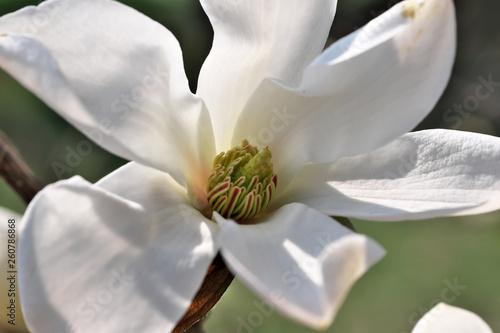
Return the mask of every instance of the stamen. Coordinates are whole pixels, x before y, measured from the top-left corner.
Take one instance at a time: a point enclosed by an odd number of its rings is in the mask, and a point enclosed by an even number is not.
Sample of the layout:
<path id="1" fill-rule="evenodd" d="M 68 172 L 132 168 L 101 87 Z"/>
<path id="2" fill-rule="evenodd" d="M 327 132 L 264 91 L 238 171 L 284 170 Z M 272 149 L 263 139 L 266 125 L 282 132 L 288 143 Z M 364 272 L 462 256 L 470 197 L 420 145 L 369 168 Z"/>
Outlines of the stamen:
<path id="1" fill-rule="evenodd" d="M 209 177 L 207 183 L 207 198 L 210 206 L 213 210 L 218 212 L 224 217 L 239 220 L 252 217 L 261 213 L 269 204 L 275 191 L 277 184 L 277 177 L 273 172 L 273 166 L 271 162 L 272 154 L 268 148 L 260 151 L 255 147 L 251 146 L 247 140 L 244 140 L 241 146 L 237 146 L 225 153 L 221 153 L 215 157 L 212 172 Z"/>

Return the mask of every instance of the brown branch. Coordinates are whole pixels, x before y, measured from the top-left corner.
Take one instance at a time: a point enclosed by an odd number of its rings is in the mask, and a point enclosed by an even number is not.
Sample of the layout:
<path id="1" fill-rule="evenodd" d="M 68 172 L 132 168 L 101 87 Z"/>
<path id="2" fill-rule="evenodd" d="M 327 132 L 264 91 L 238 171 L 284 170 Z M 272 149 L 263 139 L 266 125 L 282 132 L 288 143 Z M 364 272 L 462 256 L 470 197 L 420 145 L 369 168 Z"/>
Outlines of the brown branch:
<path id="1" fill-rule="evenodd" d="M 27 205 L 33 198 L 44 186 L 42 182 L 38 180 L 20 156 L 20 155 L 4 134 L 0 131 L 0 175 L 24 201 Z"/>
<path id="2" fill-rule="evenodd" d="M 177 325 L 173 332 L 174 333 L 181 333 L 185 332 L 205 316 L 208 312 L 219 300 L 231 283 L 235 276 L 229 272 L 219 253 L 218 255 L 214 260 L 208 270 L 205 278 L 201 287 L 187 312 Z"/>
<path id="3" fill-rule="evenodd" d="M 186 329 L 185 333 L 205 333 L 204 329 L 203 328 L 202 321 L 200 320 L 192 326 L 187 330 Z"/>

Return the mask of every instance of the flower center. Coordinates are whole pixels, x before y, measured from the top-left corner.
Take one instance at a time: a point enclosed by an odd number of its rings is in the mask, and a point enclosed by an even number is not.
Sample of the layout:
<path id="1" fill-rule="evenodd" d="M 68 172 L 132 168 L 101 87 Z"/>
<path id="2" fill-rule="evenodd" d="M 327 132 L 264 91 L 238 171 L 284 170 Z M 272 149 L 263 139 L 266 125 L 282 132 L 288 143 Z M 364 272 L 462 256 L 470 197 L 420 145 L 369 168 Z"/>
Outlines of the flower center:
<path id="1" fill-rule="evenodd" d="M 250 145 L 248 141 L 244 140 L 241 146 L 237 146 L 224 153 L 223 152 L 216 156 L 213 163 L 213 169 L 207 183 L 207 197 L 210 207 L 226 218 L 231 218 L 236 220 L 240 220 L 252 217 L 263 211 L 269 204 L 275 191 L 277 184 L 277 177 L 273 172 L 273 165 L 271 162 L 272 153 L 267 147 L 259 152 L 259 149 Z"/>

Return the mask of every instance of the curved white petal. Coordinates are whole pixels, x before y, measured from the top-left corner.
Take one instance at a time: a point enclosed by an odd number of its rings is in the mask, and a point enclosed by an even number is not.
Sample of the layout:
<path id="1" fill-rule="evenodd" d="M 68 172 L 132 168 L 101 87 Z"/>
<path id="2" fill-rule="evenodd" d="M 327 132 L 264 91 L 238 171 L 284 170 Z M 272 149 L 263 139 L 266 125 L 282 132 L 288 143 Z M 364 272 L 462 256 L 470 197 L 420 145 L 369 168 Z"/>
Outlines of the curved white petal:
<path id="1" fill-rule="evenodd" d="M 230 142 L 236 119 L 253 91 L 264 78 L 269 77 L 284 81 L 292 85 L 299 84 L 303 69 L 322 51 L 336 10 L 336 0 L 317 0 L 313 1 L 291 0 L 200 0 L 213 26 L 215 35 L 212 49 L 201 70 L 197 94 L 203 98 L 207 104 L 213 121 L 218 151 L 230 149 Z"/>
<path id="2" fill-rule="evenodd" d="M 233 146 L 246 138 L 264 147 L 269 145 L 273 152 L 274 164 L 282 185 L 286 186 L 302 166 L 309 162 L 320 163 L 332 162 L 343 156 L 352 156 L 379 148 L 414 128 L 431 110 L 444 90 L 450 76 L 455 53 L 456 35 L 454 4 L 452 0 L 412 0 L 400 3 L 362 28 L 334 44 L 305 69 L 303 80 L 299 87 L 288 87 L 279 82 L 268 80 L 262 83 L 239 118 L 234 133 Z"/>
<path id="3" fill-rule="evenodd" d="M 33 333 L 48 332 L 170 332 L 189 306 L 205 275 L 207 269 L 218 250 L 216 243 L 217 225 L 206 219 L 189 205 L 183 188 L 168 178 L 149 176 L 147 180 L 155 178 L 158 188 L 151 189 L 151 193 L 140 188 L 143 198 L 139 200 L 140 195 L 133 194 L 137 201 L 126 200 L 127 194 L 121 196 L 90 184 L 78 177 L 52 185 L 40 192 L 29 206 L 23 220 L 19 250 L 21 299 L 27 323 Z M 147 206 L 140 205 L 141 200 L 156 202 Z M 151 184 L 144 182 L 143 187 L 150 188 Z M 161 190 L 162 195 L 154 195 Z M 129 180 L 136 183 L 140 180 Z M 156 206 L 162 209 L 151 209 Z"/>
<path id="4" fill-rule="evenodd" d="M 424 316 L 419 321 L 411 333 L 442 333 L 446 332 L 461 333 L 493 333 L 492 329 L 477 315 L 467 310 L 445 304 L 446 303 L 439 303 Z"/>
<path id="5" fill-rule="evenodd" d="M 196 183 L 197 179 L 191 180 L 193 174 L 206 180 L 215 151 L 210 118 L 203 102 L 189 91 L 183 67 L 182 55 L 178 43 L 173 35 L 162 26 L 136 11 L 115 1 L 97 0 L 53 0 L 42 3 L 39 7 L 28 7 L 0 18 L 0 66 L 96 143 L 124 158 L 140 162 L 168 172 L 183 185 L 190 181 Z M 187 184 L 191 188 L 199 185 Z"/>
<path id="6" fill-rule="evenodd" d="M 301 202 L 326 214 L 353 217 L 372 220 L 391 221 L 422 219 L 442 216 L 479 214 L 500 209 L 500 138 L 475 133 L 447 130 L 427 130 L 408 134 L 381 148 L 368 154 L 343 158 L 332 164 L 310 164 L 302 169 L 289 188 L 271 203 L 275 207 L 291 202 Z"/>
<path id="7" fill-rule="evenodd" d="M 21 219 L 20 215 L 4 207 L 0 207 L 0 270 L 3 274 L 0 280 L 0 307 L 3 309 L 8 309 L 0 318 L 0 333 L 4 330 L 11 332 L 28 332 L 24 320 L 20 307 L 19 294 L 19 286 L 17 276 L 16 250 L 18 246 L 18 235 Z M 15 312 L 11 318 L 9 306 L 12 307 L 11 300 L 14 300 Z M 12 294 L 11 283 L 15 283 L 14 294 Z M 15 325 L 11 324 L 7 321 L 15 319 Z M 11 274 L 14 276 L 14 281 L 10 280 Z"/>
<path id="8" fill-rule="evenodd" d="M 214 216 L 221 226 L 221 252 L 230 270 L 249 287 L 265 300 L 268 309 L 274 308 L 293 319 L 315 328 L 324 329 L 330 325 L 353 283 L 371 266 L 383 257 L 385 252 L 379 245 L 367 237 L 354 233 L 331 218 L 300 204 L 291 204 L 282 208 L 273 214 L 255 222 L 260 223 L 255 225 L 240 225 L 231 220 L 226 220 L 215 212 Z"/>

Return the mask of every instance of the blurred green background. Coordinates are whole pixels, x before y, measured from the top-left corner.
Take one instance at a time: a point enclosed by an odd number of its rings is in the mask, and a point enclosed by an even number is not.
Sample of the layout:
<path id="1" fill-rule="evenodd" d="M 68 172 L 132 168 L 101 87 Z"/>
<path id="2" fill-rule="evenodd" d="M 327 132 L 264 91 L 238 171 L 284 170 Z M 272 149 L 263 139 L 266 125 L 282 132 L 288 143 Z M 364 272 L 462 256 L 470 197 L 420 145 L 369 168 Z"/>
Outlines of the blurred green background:
<path id="1" fill-rule="evenodd" d="M 332 333 L 351 332 L 397 333 L 410 332 L 417 319 L 445 295 L 450 304 L 474 311 L 484 318 L 496 332 L 500 332 L 500 212 L 478 216 L 395 223 L 354 221 L 357 230 L 374 238 L 388 250 L 388 256 L 358 281 L 338 314 L 336 321 L 327 331 Z M 500 2 L 493 0 L 474 1 L 457 0 L 458 48 L 456 63 L 449 86 L 437 106 L 417 128 L 451 128 L 500 136 L 500 88 L 471 111 L 459 115 L 453 106 L 466 103 L 468 97 L 473 96 L 480 77 L 500 82 L 500 30 L 497 16 L 500 11 Z M 66 147 L 75 147 L 84 137 L 6 74 L 0 70 L 0 129 L 10 137 L 40 179 L 47 183 L 59 180 L 51 165 L 55 161 L 65 164 Z M 212 30 L 197 0 L 122 0 L 126 3 L 165 25 L 177 36 L 183 48 L 187 74 L 194 90 L 198 71 L 211 46 Z M 209 333 L 230 332 L 252 333 L 289 332 L 314 332 L 275 313 L 269 314 L 260 312 L 254 302 L 259 300 L 236 280 L 216 308 L 212 312 L 204 324 Z M 330 42 L 350 33 L 398 2 L 391 0 L 340 0 L 336 18 L 331 31 Z M 79 174 L 91 181 L 95 181 L 126 162 L 94 146 L 91 154 L 83 159 L 79 166 L 64 174 L 64 179 Z M 26 205 L 0 180 L 0 204 L 22 213 Z M 24 0 L 0 0 L 0 15 L 40 2 Z M 455 283 L 465 286 L 454 295 L 444 290 Z"/>

